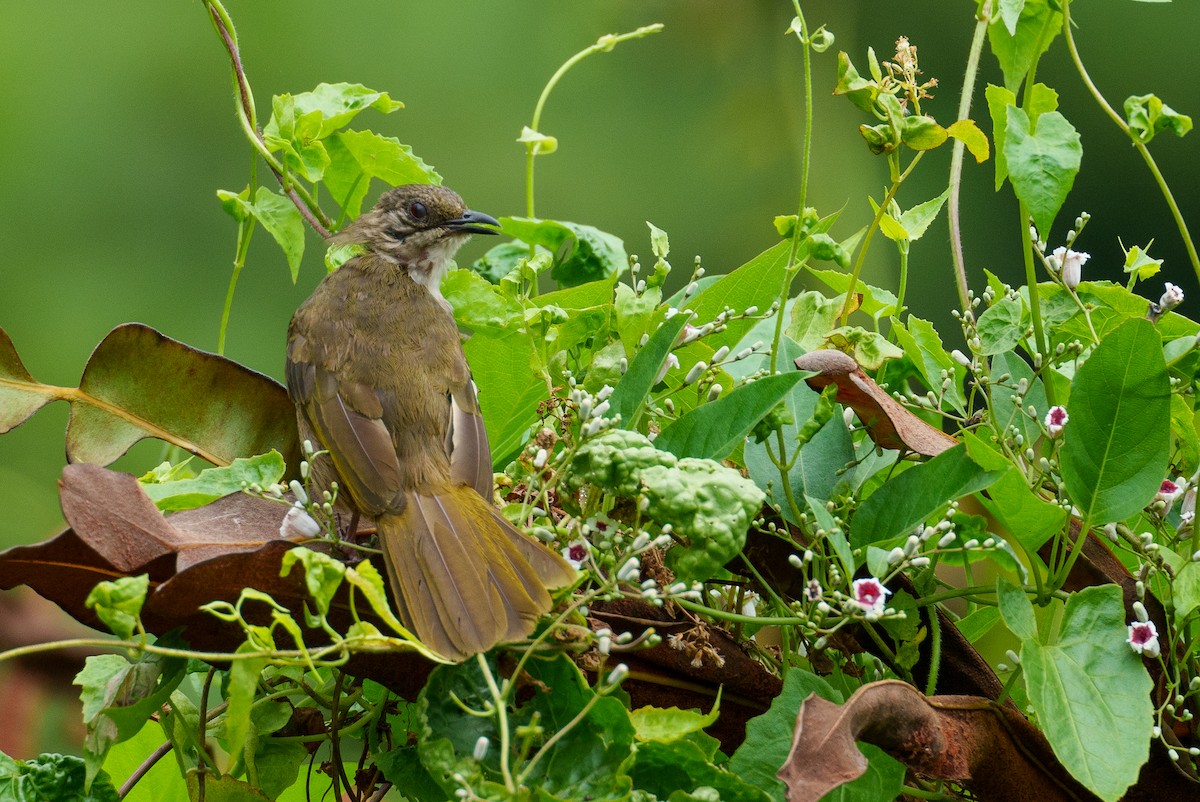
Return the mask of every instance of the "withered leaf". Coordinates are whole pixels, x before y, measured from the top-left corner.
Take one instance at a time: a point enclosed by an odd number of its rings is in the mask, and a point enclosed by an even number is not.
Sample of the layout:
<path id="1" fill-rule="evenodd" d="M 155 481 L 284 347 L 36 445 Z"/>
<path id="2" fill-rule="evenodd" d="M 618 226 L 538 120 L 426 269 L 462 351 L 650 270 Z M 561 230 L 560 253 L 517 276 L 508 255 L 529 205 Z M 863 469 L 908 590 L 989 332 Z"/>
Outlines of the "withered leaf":
<path id="1" fill-rule="evenodd" d="M 73 461 L 108 465 L 144 436 L 158 437 L 218 464 L 227 464 L 237 457 L 265 453 L 275 448 L 293 466 L 298 450 L 294 408 L 281 384 L 222 356 L 204 352 L 167 337 L 147 326 L 132 323 L 114 328 L 94 350 L 84 370 L 78 391 L 72 396 L 72 411 L 67 433 L 67 456 Z"/>
<path id="2" fill-rule="evenodd" d="M 1067 773 L 1055 757 L 1043 735 L 1016 711 L 974 696 L 925 696 L 906 682 L 887 680 L 862 686 L 840 706 L 811 694 L 800 707 L 790 756 L 777 776 L 788 786 L 788 802 L 816 802 L 829 791 L 864 774 L 866 761 L 854 741 L 872 742 L 923 776 L 964 784 L 982 802 L 1051 802 L 1096 799 Z"/>
<path id="3" fill-rule="evenodd" d="M 911 451 L 927 457 L 933 457 L 958 444 L 955 439 L 935 428 L 905 408 L 874 382 L 851 357 L 839 351 L 829 350 L 817 350 L 797 358 L 794 363 L 798 369 L 817 373 L 805 380 L 809 386 L 818 391 L 831 384 L 837 384 L 837 402 L 853 409 L 867 429 L 869 435 L 876 444 L 886 448 Z"/>

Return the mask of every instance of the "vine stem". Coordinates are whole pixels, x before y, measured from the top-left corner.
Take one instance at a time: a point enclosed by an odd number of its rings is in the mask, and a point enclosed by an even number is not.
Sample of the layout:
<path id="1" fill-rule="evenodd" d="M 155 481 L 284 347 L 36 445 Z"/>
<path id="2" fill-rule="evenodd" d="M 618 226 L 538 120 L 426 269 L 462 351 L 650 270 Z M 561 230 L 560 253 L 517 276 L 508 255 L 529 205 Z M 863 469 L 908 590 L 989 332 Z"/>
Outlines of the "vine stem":
<path id="1" fill-rule="evenodd" d="M 117 794 L 119 799 L 124 799 L 137 783 L 156 765 L 159 760 L 172 751 L 173 745 L 172 741 L 167 741 L 162 744 L 149 756 L 145 759 L 120 787 Z"/>
<path id="2" fill-rule="evenodd" d="M 1063 34 L 1071 58 L 1084 84 L 1100 107 L 1131 140 L 1134 146 L 1145 162 L 1161 192 L 1168 206 L 1182 238 L 1196 276 L 1200 280 L 1200 258 L 1184 218 L 1171 190 L 1153 157 L 1146 146 L 1131 130 L 1127 122 L 1121 118 L 1103 96 L 1091 78 L 1081 59 L 1071 30 L 1070 9 L 1070 2 L 1066 0 L 1062 3 L 1063 25 Z"/>
<path id="3" fill-rule="evenodd" d="M 802 44 L 805 97 L 805 124 L 801 158 L 800 192 L 797 207 L 797 224 L 793 232 L 785 274 L 781 287 L 769 365 L 772 374 L 776 371 L 779 347 L 782 337 L 784 316 L 791 285 L 799 269 L 796 260 L 802 236 L 801 222 L 807 202 L 807 191 L 811 159 L 811 134 L 813 122 L 811 47 L 807 25 L 799 0 L 792 0 L 799 24 L 797 35 Z"/>
<path id="4" fill-rule="evenodd" d="M 329 219 L 320 209 L 315 200 L 305 189 L 285 179 L 283 166 L 268 149 L 257 126 L 253 97 L 241 58 L 232 21 L 219 0 L 204 0 L 214 25 L 230 57 L 235 82 L 238 92 L 238 112 L 239 120 L 251 144 L 267 163 L 281 186 L 285 195 L 292 201 L 308 224 L 326 240 L 331 236 Z"/>
<path id="5" fill-rule="evenodd" d="M 902 184 L 922 158 L 927 151 L 919 151 L 904 171 L 896 177 L 879 207 L 864 237 L 857 256 L 846 292 L 846 298 L 839 317 L 838 326 L 845 326 L 852 308 L 852 299 L 865 260 L 865 256 L 875 232 L 879 227 L 881 220 Z"/>
<path id="6" fill-rule="evenodd" d="M 608 52 L 621 42 L 659 32 L 665 27 L 662 23 L 655 23 L 624 34 L 609 34 L 601 37 L 593 44 L 577 53 L 564 62 L 552 76 L 543 89 L 536 103 L 530 126 L 534 132 L 539 132 L 540 119 L 547 100 L 552 90 L 566 73 L 574 66 L 588 56 L 600 52 Z M 534 162 L 540 143 L 536 141 L 526 142 L 527 153 L 526 166 L 526 217 L 534 218 Z"/>
<path id="7" fill-rule="evenodd" d="M 962 168 L 966 143 L 959 139 L 955 139 L 952 148 L 949 188 L 948 212 L 951 252 L 960 306 L 964 310 L 969 309 L 968 285 L 961 235 L 960 200 Z M 973 93 L 986 31 L 990 21 L 992 0 L 985 0 L 979 14 L 966 65 L 957 119 L 961 121 L 968 118 L 972 104 Z"/>

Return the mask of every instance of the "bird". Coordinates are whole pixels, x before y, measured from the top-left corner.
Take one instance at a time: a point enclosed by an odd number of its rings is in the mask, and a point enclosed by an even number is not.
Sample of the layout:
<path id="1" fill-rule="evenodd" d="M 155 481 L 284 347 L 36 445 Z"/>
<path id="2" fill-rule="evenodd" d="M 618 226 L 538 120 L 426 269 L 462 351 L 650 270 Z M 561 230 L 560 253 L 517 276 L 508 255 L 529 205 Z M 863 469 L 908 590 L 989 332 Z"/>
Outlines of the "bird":
<path id="1" fill-rule="evenodd" d="M 421 642 L 449 660 L 460 661 L 500 643 L 525 639 L 554 602 L 548 590 L 572 585 L 577 573 L 562 556 L 518 531 L 494 506 L 491 454 L 477 396 L 451 307 L 439 289 L 458 249 L 472 233 L 496 234 L 500 225 L 492 216 L 468 209 L 458 194 L 443 186 L 411 184 L 388 189 L 373 206 L 331 237 L 332 245 L 358 245 L 360 253 L 326 276 L 292 317 L 287 336 L 286 378 L 301 438 L 328 452 L 329 458 L 309 466 L 317 488 L 330 488 L 333 481 L 357 514 L 373 517 L 397 615 Z"/>

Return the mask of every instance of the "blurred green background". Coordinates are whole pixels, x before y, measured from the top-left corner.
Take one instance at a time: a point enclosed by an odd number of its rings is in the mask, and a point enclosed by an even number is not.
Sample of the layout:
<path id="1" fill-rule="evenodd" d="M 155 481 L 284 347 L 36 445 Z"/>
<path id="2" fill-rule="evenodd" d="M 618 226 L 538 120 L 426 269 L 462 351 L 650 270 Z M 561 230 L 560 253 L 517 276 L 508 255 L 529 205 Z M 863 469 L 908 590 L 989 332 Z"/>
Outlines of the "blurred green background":
<path id="1" fill-rule="evenodd" d="M 523 150 L 515 141 L 544 83 L 562 61 L 600 36 L 661 20 L 666 32 L 590 58 L 568 75 L 550 100 L 540 127 L 560 141 L 560 150 L 537 163 L 539 215 L 592 224 L 624 238 L 628 251 L 648 255 L 647 219 L 669 232 L 678 273 L 698 254 L 710 272 L 731 270 L 774 242 L 772 216 L 796 210 L 803 96 L 800 47 L 784 33 L 794 13 L 789 2 L 566 2 L 444 3 L 229 0 L 261 117 L 267 119 L 272 93 L 305 91 L 322 81 L 360 82 L 391 93 L 408 107 L 390 117 L 367 112 L 354 123 L 406 141 L 476 208 L 499 216 L 523 210 Z M 199 1 L 53 2 L 0 4 L 3 79 L 0 83 L 0 320 L 35 378 L 73 387 L 91 349 L 116 324 L 139 320 L 200 348 L 213 349 L 234 250 L 235 228 L 213 193 L 246 185 L 251 157 L 235 120 L 228 61 Z M 846 236 L 868 220 L 867 193 L 883 196 L 886 165 L 868 153 L 855 130 L 864 117 L 846 101 L 832 97 L 836 49 L 846 49 L 864 70 L 868 45 L 887 58 L 900 34 L 918 46 L 925 75 L 942 81 L 939 97 L 924 108 L 944 123 L 953 121 L 973 22 L 974 0 L 810 0 L 804 4 L 811 27 L 827 24 L 837 44 L 814 62 L 817 109 L 810 202 L 824 214 L 846 206 L 836 234 Z M 1087 97 L 1059 39 L 1037 75 L 1061 92 L 1061 109 L 1083 133 L 1083 172 L 1064 208 L 1064 220 L 1086 208 L 1094 219 L 1078 246 L 1094 254 L 1086 276 L 1120 276 L 1119 234 L 1128 245 L 1156 238 L 1153 254 L 1166 259 L 1165 277 L 1186 287 L 1185 315 L 1200 293 L 1160 197 L 1135 152 Z M 1115 106 L 1130 94 L 1153 92 L 1184 113 L 1200 114 L 1195 38 L 1200 29 L 1200 4 L 1090 0 L 1076 4 L 1077 39 L 1094 78 Z M 54 483 L 61 471 L 67 406 L 55 403 L 0 440 L 0 546 L 37 541 L 61 526 Z M 320 242 L 311 234 L 299 283 L 292 286 L 282 254 L 260 229 L 234 305 L 227 353 L 256 369 L 280 377 L 287 321 L 323 273 Z M 984 267 L 1020 282 L 1019 220 L 1008 192 L 992 192 L 993 166 L 966 164 L 963 207 L 966 251 L 973 286 L 981 289 Z M 914 313 L 936 321 L 948 341 L 959 338 L 948 313 L 953 295 L 944 215 L 913 250 L 910 298 Z M 1187 216 L 1200 223 L 1200 165 L 1195 134 L 1182 141 L 1162 137 L 1152 146 Z M 904 209 L 937 195 L 946 183 L 949 147 L 928 156 L 899 196 Z M 894 290 L 897 261 L 888 241 L 876 238 L 866 278 Z M 161 458 L 161 446 L 143 443 L 120 465 L 140 471 Z M 982 81 L 1001 82 L 995 60 L 985 52 Z M 473 242 L 459 262 L 474 260 L 489 243 Z M 990 134 L 980 90 L 975 117 Z"/>

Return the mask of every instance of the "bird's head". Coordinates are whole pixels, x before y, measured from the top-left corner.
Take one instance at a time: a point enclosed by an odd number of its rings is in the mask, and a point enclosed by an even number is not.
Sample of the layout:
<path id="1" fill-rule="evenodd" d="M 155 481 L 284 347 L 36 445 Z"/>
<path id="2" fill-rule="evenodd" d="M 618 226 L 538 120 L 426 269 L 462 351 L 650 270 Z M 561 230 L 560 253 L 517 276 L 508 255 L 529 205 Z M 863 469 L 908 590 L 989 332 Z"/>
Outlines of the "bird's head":
<path id="1" fill-rule="evenodd" d="M 332 237 L 332 244 L 360 244 L 377 254 L 408 269 L 413 278 L 435 291 L 454 254 L 471 233 L 498 234 L 499 222 L 489 215 L 468 209 L 459 194 L 442 186 L 413 184 L 396 187 L 384 193 L 372 209 L 364 213 Z"/>

